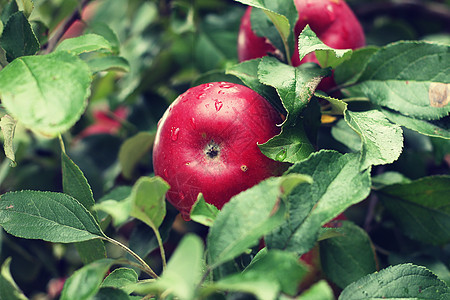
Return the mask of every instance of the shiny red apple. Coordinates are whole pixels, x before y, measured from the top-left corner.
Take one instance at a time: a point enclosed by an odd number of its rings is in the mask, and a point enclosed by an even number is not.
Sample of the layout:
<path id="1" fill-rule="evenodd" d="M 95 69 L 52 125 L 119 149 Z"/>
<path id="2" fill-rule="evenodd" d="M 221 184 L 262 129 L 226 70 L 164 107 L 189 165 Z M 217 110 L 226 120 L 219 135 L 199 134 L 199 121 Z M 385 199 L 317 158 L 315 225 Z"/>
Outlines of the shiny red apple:
<path id="1" fill-rule="evenodd" d="M 279 133 L 281 128 L 276 125 L 282 123 L 280 115 L 264 98 L 254 91 L 244 86 L 227 82 L 213 82 L 191 88 L 181 95 L 172 103 L 159 122 L 153 150 L 153 165 L 155 174 L 166 180 L 171 187 L 165 198 L 181 212 L 184 219 L 188 220 L 191 208 L 201 191 L 206 201 L 220 209 L 231 197 L 271 176 L 281 175 L 288 165 L 270 159 L 261 152 L 258 146 Z"/>

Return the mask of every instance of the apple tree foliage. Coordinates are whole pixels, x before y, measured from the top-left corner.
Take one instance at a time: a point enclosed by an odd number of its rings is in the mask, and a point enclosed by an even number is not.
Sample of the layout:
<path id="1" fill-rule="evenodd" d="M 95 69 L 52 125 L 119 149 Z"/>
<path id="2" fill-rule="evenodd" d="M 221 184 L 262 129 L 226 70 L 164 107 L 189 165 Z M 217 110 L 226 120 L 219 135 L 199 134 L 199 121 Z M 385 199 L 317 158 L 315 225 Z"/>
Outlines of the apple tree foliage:
<path id="1" fill-rule="evenodd" d="M 31 299 L 43 294 L 68 299 L 450 299 L 450 151 L 450 39 L 447 31 L 450 17 L 449 1 L 430 1 L 397 8 L 388 1 L 348 1 L 364 26 L 369 46 L 357 50 L 329 48 L 307 26 L 298 38 L 300 58 L 315 51 L 319 62 L 293 67 L 288 63 L 296 45 L 293 30 L 298 15 L 291 0 L 136 1 L 132 0 L 62 1 L 0 0 L 0 123 L 4 151 L 0 164 L 0 299 Z M 191 86 L 210 81 L 229 81 L 244 84 L 264 96 L 284 117 L 280 134 L 258 147 L 270 158 L 293 164 L 283 176 L 268 179 L 232 198 L 220 212 L 200 195 L 191 212 L 192 221 L 185 223 L 165 200 L 168 184 L 152 175 L 151 150 L 158 120 L 173 99 Z M 237 63 L 236 42 L 240 18 L 247 4 L 255 7 L 255 31 L 280 49 L 280 57 L 265 57 Z M 327 94 L 316 89 L 321 79 L 333 75 L 337 86 Z M 409 14 L 399 14 L 396 9 L 410 9 Z M 82 134 L 86 128 L 96 128 L 94 133 Z M 346 220 L 332 220 L 344 212 Z M 115 111 L 126 108 L 125 117 Z M 97 111 L 103 111 L 106 117 L 98 117 Z M 65 37 L 71 30 L 74 37 Z M 70 26 L 78 22 L 79 29 Z"/>

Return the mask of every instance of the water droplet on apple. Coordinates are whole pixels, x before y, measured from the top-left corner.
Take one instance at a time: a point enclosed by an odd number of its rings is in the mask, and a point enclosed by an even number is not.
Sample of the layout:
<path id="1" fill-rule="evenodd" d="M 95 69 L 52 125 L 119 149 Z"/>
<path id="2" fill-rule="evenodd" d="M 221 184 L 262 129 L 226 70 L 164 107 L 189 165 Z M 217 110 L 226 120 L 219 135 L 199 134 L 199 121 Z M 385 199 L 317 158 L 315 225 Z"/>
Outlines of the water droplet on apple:
<path id="1" fill-rule="evenodd" d="M 184 200 L 185 198 L 185 194 L 184 196 L 183 192 L 180 192 L 179 194 L 180 200 Z"/>
<path id="2" fill-rule="evenodd" d="M 165 169 L 163 171 L 165 177 L 168 178 L 168 171 L 169 170 Z"/>
<path id="3" fill-rule="evenodd" d="M 276 160 L 279 161 L 284 161 L 287 155 L 287 151 L 284 149 L 282 149 L 276 156 Z"/>
<path id="4" fill-rule="evenodd" d="M 223 103 L 217 99 L 215 101 L 215 108 L 217 112 L 221 110 L 220 109 L 223 107 Z"/>
<path id="5" fill-rule="evenodd" d="M 176 127 L 172 127 L 171 130 L 171 137 L 172 141 L 176 141 L 178 138 L 179 133 L 180 129 Z"/>
<path id="6" fill-rule="evenodd" d="M 330 19 L 330 21 L 334 21 L 336 18 L 336 13 L 335 15 L 333 7 L 331 4 L 327 5 L 326 10 L 326 11 Z"/>
<path id="7" fill-rule="evenodd" d="M 232 84 L 224 82 L 224 83 L 221 84 L 220 87 L 226 89 L 231 88 L 234 86 Z"/>
<path id="8" fill-rule="evenodd" d="M 196 128 L 195 118 L 191 118 L 190 120 L 191 126 L 192 124 L 193 129 L 197 129 Z"/>
<path id="9" fill-rule="evenodd" d="M 205 98 L 206 94 L 205 93 L 201 93 L 197 95 L 196 98 L 200 100 L 201 99 Z"/>

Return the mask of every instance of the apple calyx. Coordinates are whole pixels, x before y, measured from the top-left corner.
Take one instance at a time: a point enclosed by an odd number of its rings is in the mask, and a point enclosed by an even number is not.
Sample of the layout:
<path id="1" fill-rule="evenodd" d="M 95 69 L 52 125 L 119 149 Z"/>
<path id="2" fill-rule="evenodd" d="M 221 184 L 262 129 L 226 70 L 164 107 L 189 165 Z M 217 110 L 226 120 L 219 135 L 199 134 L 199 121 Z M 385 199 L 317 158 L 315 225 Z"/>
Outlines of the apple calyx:
<path id="1" fill-rule="evenodd" d="M 209 159 L 216 159 L 219 157 L 220 153 L 220 145 L 218 144 L 213 140 L 211 140 L 206 146 L 204 151 L 206 155 Z"/>

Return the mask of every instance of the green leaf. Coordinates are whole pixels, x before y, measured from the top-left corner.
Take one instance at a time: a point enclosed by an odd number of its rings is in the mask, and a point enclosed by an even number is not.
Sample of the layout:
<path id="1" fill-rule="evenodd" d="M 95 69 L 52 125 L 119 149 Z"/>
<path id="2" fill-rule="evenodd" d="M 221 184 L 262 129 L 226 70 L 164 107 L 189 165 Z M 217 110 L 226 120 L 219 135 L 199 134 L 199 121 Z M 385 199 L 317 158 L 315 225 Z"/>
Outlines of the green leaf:
<path id="1" fill-rule="evenodd" d="M 92 73 L 97 73 L 103 71 L 112 71 L 110 70 L 125 72 L 129 72 L 130 70 L 130 66 L 128 62 L 125 58 L 117 56 L 102 56 L 104 57 L 99 57 L 90 59 L 86 61 Z"/>
<path id="2" fill-rule="evenodd" d="M 132 216 L 144 222 L 156 231 L 161 224 L 166 214 L 165 197 L 166 192 L 168 191 L 170 187 L 164 180 L 157 176 L 153 177 L 141 177 L 133 187 L 131 196 L 132 202 L 131 216 Z"/>
<path id="3" fill-rule="evenodd" d="M 147 283 L 142 283 L 136 286 L 135 292 L 139 294 L 147 294 L 151 292 L 156 292 L 174 295 L 180 299 L 195 299 L 194 297 L 197 286 L 201 280 L 204 263 L 203 259 L 204 251 L 203 241 L 198 236 L 191 234 L 187 234 L 181 241 L 172 256 L 167 265 L 167 267 L 160 278 L 153 282 Z"/>
<path id="4" fill-rule="evenodd" d="M 22 292 L 14 281 L 11 274 L 10 269 L 11 257 L 5 259 L 1 267 L 0 278 L 0 299 L 9 300 L 26 300 L 28 299 Z"/>
<path id="5" fill-rule="evenodd" d="M 402 174 L 394 171 L 388 171 L 375 176 L 372 176 L 372 182 L 373 186 L 375 189 L 379 189 L 386 186 L 399 183 L 410 183 L 411 181 L 410 179 L 406 177 Z"/>
<path id="6" fill-rule="evenodd" d="M 365 199 L 370 192 L 370 170 L 361 172 L 359 166 L 359 156 L 351 153 L 343 155 L 334 151 L 323 150 L 312 154 L 307 160 L 296 164 L 288 170 L 286 174 L 300 174 L 309 175 L 313 180 L 312 184 L 304 185 L 298 185 L 287 197 L 288 218 L 281 227 L 265 237 L 266 244 L 268 248 L 282 249 L 296 253 L 300 255 L 305 253 L 315 244 L 321 227 L 344 211 L 348 207 Z"/>
<path id="7" fill-rule="evenodd" d="M 238 256 L 253 246 L 257 245 L 261 237 L 279 226 L 284 220 L 284 202 L 279 200 L 282 193 L 281 185 L 285 182 L 281 177 L 270 178 L 247 190 L 235 196 L 222 208 L 210 230 L 207 239 L 207 248 L 211 266 L 216 266 L 228 261 Z"/>
<path id="8" fill-rule="evenodd" d="M 32 0 L 16 0 L 19 7 L 19 10 L 23 11 L 26 17 L 29 18 L 34 8 L 34 4 Z M 14 2 L 13 0 L 12 2 Z"/>
<path id="9" fill-rule="evenodd" d="M 102 36 L 97 34 L 85 34 L 78 37 L 71 38 L 63 40 L 55 49 L 54 52 L 61 51 L 67 51 L 73 54 L 78 55 L 83 53 L 97 51 L 101 51 L 112 52 L 112 47 L 110 43 Z"/>
<path id="10" fill-rule="evenodd" d="M 104 280 L 101 287 L 113 287 L 118 289 L 122 289 L 124 291 L 129 295 L 133 290 L 135 285 L 138 281 L 138 276 L 136 272 L 132 269 L 126 268 L 118 268 L 111 272 Z"/>
<path id="11" fill-rule="evenodd" d="M 401 127 L 391 123 L 387 119 L 382 113 L 376 110 L 361 112 L 354 112 L 347 110 L 345 113 L 345 120 L 352 129 L 357 132 L 361 139 L 361 170 L 364 170 L 372 165 L 389 164 L 397 160 L 401 153 L 403 148 L 403 133 Z"/>
<path id="12" fill-rule="evenodd" d="M 301 120 L 300 115 L 309 102 L 316 88 L 320 81 L 328 71 L 316 67 L 306 66 L 301 66 L 296 68 L 282 63 L 273 57 L 263 57 L 259 65 L 258 76 L 261 83 L 274 87 L 277 91 L 287 112 L 287 115 L 282 127 L 281 133 L 260 146 L 261 151 L 266 155 L 274 160 L 283 161 L 294 163 L 303 160 L 312 153 L 314 149 L 306 134 Z"/>
<path id="13" fill-rule="evenodd" d="M 332 238 L 326 239 L 320 242 L 320 250 L 321 266 L 327 277 L 329 279 L 340 287 L 344 288 L 351 283 L 366 275 L 377 271 L 376 264 L 376 257 L 372 243 L 367 233 L 361 228 L 349 221 L 340 221 L 340 235 Z"/>
<path id="14" fill-rule="evenodd" d="M 112 217 L 114 226 L 118 227 L 122 225 L 129 219 L 131 211 L 131 198 L 129 197 L 131 194 L 132 188 L 128 186 L 119 186 L 111 191 L 111 192 L 103 196 L 99 201 L 93 208 L 98 211 L 104 211 Z"/>
<path id="15" fill-rule="evenodd" d="M 320 281 L 314 284 L 308 289 L 301 294 L 297 299 L 300 300 L 314 300 L 318 299 L 325 300 L 333 300 L 335 299 L 333 291 L 329 284 L 324 280 L 320 280 Z"/>
<path id="16" fill-rule="evenodd" d="M 203 289 L 203 293 L 210 293 L 220 291 L 225 291 L 244 292 L 253 294 L 259 299 L 277 299 L 278 294 L 282 292 L 292 296 L 297 293 L 299 284 L 301 280 L 307 273 L 306 267 L 302 265 L 296 257 L 292 254 L 276 250 L 269 251 L 254 263 L 253 262 L 241 273 L 233 274 L 218 281 L 208 285 Z"/>
<path id="17" fill-rule="evenodd" d="M 440 300 L 448 299 L 450 292 L 449 288 L 444 282 L 440 280 L 431 272 L 427 269 L 423 267 L 410 264 L 402 264 L 400 265 L 392 266 L 382 270 L 380 272 L 368 275 L 353 283 L 343 290 L 339 298 L 341 300 L 390 299 L 433 299 Z"/>
<path id="18" fill-rule="evenodd" d="M 102 287 L 98 292 L 93 298 L 90 299 L 95 300 L 133 300 L 131 299 L 140 300 L 141 298 L 142 297 L 128 296 L 128 294 L 121 290 L 109 287 Z"/>
<path id="19" fill-rule="evenodd" d="M 316 56 L 322 68 L 330 67 L 334 69 L 335 68 L 342 63 L 347 60 L 352 56 L 352 49 L 334 49 L 324 44 L 311 29 L 307 24 L 301 33 L 298 38 L 299 56 L 301 61 L 308 53 L 316 52 Z"/>
<path id="20" fill-rule="evenodd" d="M 144 156 L 148 154 L 153 144 L 155 134 L 146 132 L 141 132 L 126 140 L 121 146 L 119 153 L 119 161 L 122 169 L 122 173 L 126 179 L 131 179 L 135 168 L 139 162 Z"/>
<path id="21" fill-rule="evenodd" d="M 9 233 L 15 236 L 30 239 L 40 239 L 52 242 L 68 243 L 77 242 L 104 237 L 104 235 L 94 218 L 77 200 L 68 195 L 60 193 L 33 191 L 21 191 L 19 192 L 10 192 L 2 195 L 0 199 L 0 225 Z"/>
<path id="22" fill-rule="evenodd" d="M 282 128 L 282 132 L 278 135 L 270 139 L 265 143 L 258 146 L 263 154 L 274 160 L 293 163 L 298 162 L 306 158 L 315 150 L 308 138 L 302 123 L 298 123 L 293 126 L 286 126 Z"/>
<path id="23" fill-rule="evenodd" d="M 56 52 L 48 55 L 22 57 L 15 60 L 0 71 L 0 96 L 3 104 L 11 115 L 27 127 L 48 136 L 55 136 L 67 130 L 77 122 L 87 105 L 87 99 L 90 93 L 91 74 L 87 65 L 77 57 L 67 52 Z"/>
<path id="24" fill-rule="evenodd" d="M 213 205 L 206 202 L 201 192 L 198 196 L 197 200 L 193 205 L 190 212 L 190 218 L 194 221 L 196 222 L 204 225 L 210 227 L 212 226 L 219 212 L 219 209 Z"/>
<path id="25" fill-rule="evenodd" d="M 237 77 L 247 86 L 262 96 L 272 104 L 276 108 L 278 112 L 282 113 L 286 112 L 275 89 L 270 86 L 261 83 L 258 78 L 258 67 L 262 59 L 258 58 L 258 59 L 249 60 L 233 66 L 227 68 L 226 73 Z"/>
<path id="26" fill-rule="evenodd" d="M 331 133 L 334 139 L 335 139 L 344 145 L 348 148 L 353 152 L 356 152 L 360 150 L 362 145 L 360 136 L 352 129 L 344 119 L 340 119 L 331 129 Z"/>
<path id="27" fill-rule="evenodd" d="M 19 8 L 16 1 L 9 1 L 8 3 L 3 6 L 0 15 L 0 19 L 4 25 L 5 24 L 6 24 L 9 18 L 14 14 L 19 11 Z"/>
<path id="28" fill-rule="evenodd" d="M 82 171 L 80 169 L 69 157 L 63 150 L 61 154 L 62 177 L 62 181 L 63 189 L 64 193 L 68 194 L 78 200 L 87 210 L 91 209 L 95 202 L 94 200 L 92 191 L 90 186 Z"/>
<path id="29" fill-rule="evenodd" d="M 83 173 L 79 168 L 67 155 L 63 150 L 61 154 L 63 185 L 63 191 L 76 199 L 88 210 L 92 213 L 95 220 L 98 224 L 98 220 L 96 212 L 91 210 L 95 202 L 93 196 L 91 188 Z M 86 264 L 102 258 L 106 258 L 106 251 L 103 240 L 96 239 L 75 244 L 77 250 L 84 264 Z"/>
<path id="30" fill-rule="evenodd" d="M 334 73 L 333 76 L 335 81 L 338 85 L 345 84 L 345 85 L 355 83 L 361 75 L 365 68 L 365 66 L 373 54 L 377 52 L 380 48 L 373 46 L 368 46 L 363 48 L 355 49 L 349 59 L 344 61 L 334 69 Z"/>
<path id="31" fill-rule="evenodd" d="M 444 118 L 440 120 L 430 121 L 423 120 L 417 119 L 399 114 L 395 112 L 388 110 L 382 109 L 383 114 L 387 117 L 390 121 L 425 135 L 433 137 L 437 137 L 446 139 L 450 139 L 450 121 L 449 117 Z"/>
<path id="32" fill-rule="evenodd" d="M 364 93 L 375 104 L 395 110 L 406 116 L 428 120 L 434 120 L 448 115 L 450 111 L 449 99 L 450 79 L 446 72 L 450 67 L 450 56 L 449 45 L 412 41 L 401 41 L 384 47 L 372 55 L 358 81 Z"/>
<path id="33" fill-rule="evenodd" d="M 11 62 L 15 59 L 22 56 L 33 55 L 39 50 L 40 46 L 38 41 L 32 30 L 31 26 L 26 17 L 22 11 L 18 11 L 9 17 L 7 22 L 4 27 L 3 32 L 0 38 L 0 45 L 6 52 L 6 57 L 9 62 Z"/>
<path id="34" fill-rule="evenodd" d="M 113 264 L 115 260 L 107 259 L 102 259 L 91 263 L 74 272 L 67 280 L 64 285 L 61 295 L 61 300 L 87 300 L 92 298 L 99 290 L 105 275 Z"/>
<path id="35" fill-rule="evenodd" d="M 12 117 L 8 115 L 4 115 L 0 120 L 0 126 L 3 136 L 4 145 L 3 146 L 6 157 L 10 159 L 12 163 L 11 162 L 12 166 L 16 166 L 15 157 L 15 152 L 13 142 L 13 140 L 15 132 L 15 128 L 17 123 Z"/>
<path id="36" fill-rule="evenodd" d="M 317 86 L 324 76 L 328 75 L 328 70 L 324 70 L 317 67 L 308 65 L 295 68 L 291 66 L 282 63 L 278 60 L 272 57 L 262 58 L 258 68 L 258 77 L 261 83 L 274 87 L 277 91 L 288 114 L 284 124 L 286 126 L 291 126 L 295 125 L 301 112 L 309 102 Z"/>
<path id="37" fill-rule="evenodd" d="M 404 233 L 410 237 L 416 240 L 431 244 L 443 245 L 450 242 L 450 208 L 449 204 L 450 184 L 450 176 L 431 176 L 406 183 L 393 184 L 382 188 L 379 192 L 380 199 L 383 204 L 392 215 Z"/>

